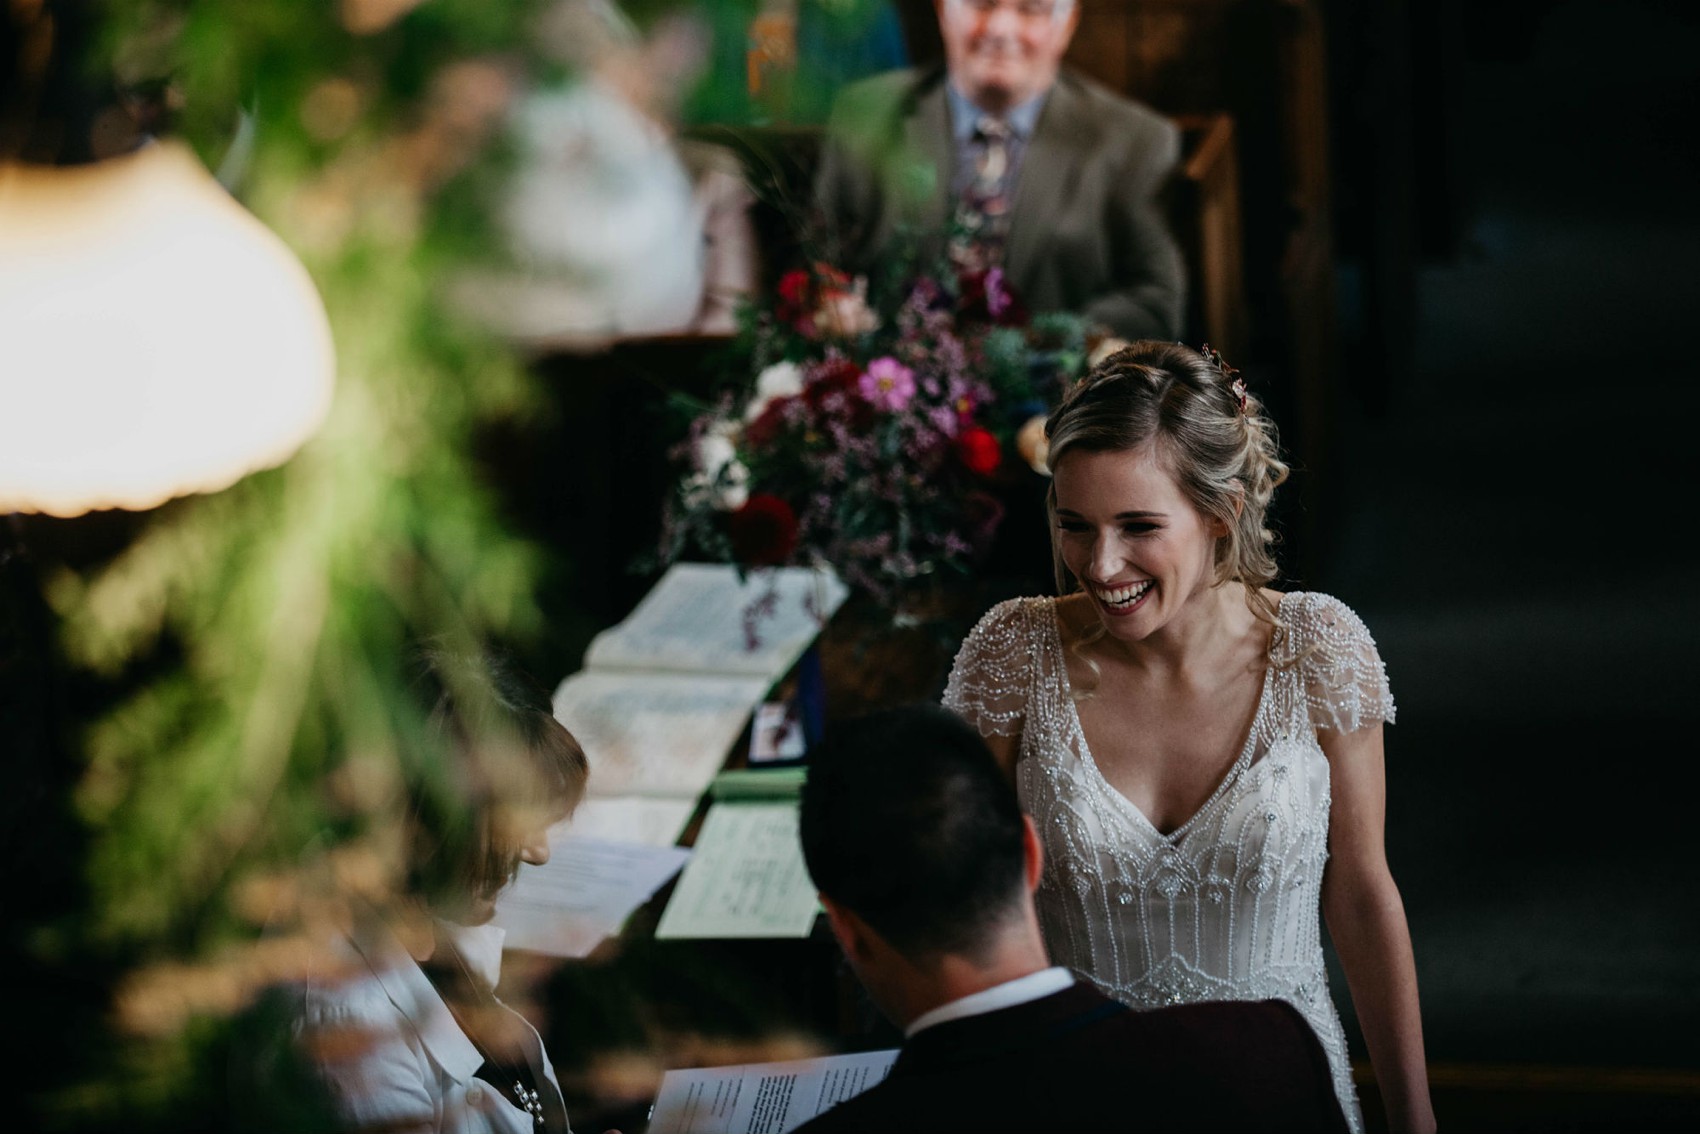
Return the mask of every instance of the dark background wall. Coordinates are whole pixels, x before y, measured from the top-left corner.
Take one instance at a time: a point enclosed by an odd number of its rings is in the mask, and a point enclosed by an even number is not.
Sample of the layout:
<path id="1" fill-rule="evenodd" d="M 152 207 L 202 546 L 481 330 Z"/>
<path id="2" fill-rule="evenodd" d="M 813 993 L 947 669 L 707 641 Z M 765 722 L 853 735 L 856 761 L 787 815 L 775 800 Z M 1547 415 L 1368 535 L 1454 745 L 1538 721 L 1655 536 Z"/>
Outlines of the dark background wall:
<path id="1" fill-rule="evenodd" d="M 1700 937 L 1685 889 L 1687 722 L 1696 663 L 1696 572 L 1683 538 L 1692 506 L 1689 424 L 1695 371 L 1687 335 L 1700 299 L 1692 107 L 1700 103 L 1700 25 L 1688 4 L 1533 1 L 1521 3 L 1333 4 L 1331 10 L 1343 371 L 1336 480 L 1328 488 L 1328 550 L 1316 582 L 1353 602 L 1378 633 L 1401 704 L 1389 741 L 1389 844 L 1417 943 L 1431 1053 L 1436 1060 L 1700 1068 Z"/>

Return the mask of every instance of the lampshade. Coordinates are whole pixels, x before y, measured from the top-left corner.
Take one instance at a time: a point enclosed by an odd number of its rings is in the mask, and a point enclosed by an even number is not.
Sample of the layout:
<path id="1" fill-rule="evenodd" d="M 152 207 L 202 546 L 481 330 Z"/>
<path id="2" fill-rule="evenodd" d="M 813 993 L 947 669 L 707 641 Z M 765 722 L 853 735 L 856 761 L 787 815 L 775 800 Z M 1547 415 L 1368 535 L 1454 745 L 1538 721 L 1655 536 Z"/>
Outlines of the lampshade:
<path id="1" fill-rule="evenodd" d="M 278 238 L 227 194 L 185 146 L 161 141 L 123 157 L 75 168 L 0 164 L 0 513 L 33 510 L 67 517 L 98 508 L 148 509 L 175 495 L 221 489 L 251 471 L 284 462 L 321 423 L 329 407 L 335 366 L 325 309 L 304 267 Z"/>

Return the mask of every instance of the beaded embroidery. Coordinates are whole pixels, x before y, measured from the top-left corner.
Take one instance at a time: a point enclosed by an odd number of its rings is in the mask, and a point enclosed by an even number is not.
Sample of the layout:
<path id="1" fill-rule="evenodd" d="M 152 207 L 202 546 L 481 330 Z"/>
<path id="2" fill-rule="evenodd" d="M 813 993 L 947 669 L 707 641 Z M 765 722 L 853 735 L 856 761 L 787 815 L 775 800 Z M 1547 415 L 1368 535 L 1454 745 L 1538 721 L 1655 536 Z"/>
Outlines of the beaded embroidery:
<path id="1" fill-rule="evenodd" d="M 1021 736 L 1016 784 L 1045 844 L 1046 865 L 1036 901 L 1052 960 L 1082 973 L 1108 994 L 1139 1008 L 1210 999 L 1286 999 L 1302 1012 L 1322 1041 L 1351 1129 L 1363 1129 L 1342 1028 L 1329 995 L 1320 939 L 1319 888 L 1305 881 L 1321 877 L 1327 854 L 1329 771 L 1316 730 L 1352 731 L 1395 716 L 1380 657 L 1365 626 L 1348 607 L 1327 595 L 1300 592 L 1284 596 L 1271 657 L 1293 661 L 1269 667 L 1247 743 L 1222 783 L 1193 818 L 1165 836 L 1104 779 L 1094 763 L 1071 698 L 1053 598 L 1012 599 L 989 612 L 964 642 L 953 667 L 943 702 L 988 735 Z"/>

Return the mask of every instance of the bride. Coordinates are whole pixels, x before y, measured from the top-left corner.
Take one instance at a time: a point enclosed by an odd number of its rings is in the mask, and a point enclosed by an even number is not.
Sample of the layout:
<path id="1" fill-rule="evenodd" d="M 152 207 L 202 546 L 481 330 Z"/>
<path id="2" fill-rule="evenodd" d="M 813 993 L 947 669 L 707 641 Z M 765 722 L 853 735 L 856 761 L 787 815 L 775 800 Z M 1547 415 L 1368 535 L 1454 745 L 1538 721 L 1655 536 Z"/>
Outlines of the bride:
<path id="1" fill-rule="evenodd" d="M 1393 703 L 1373 640 L 1353 611 L 1326 594 L 1268 590 L 1276 571 L 1264 518 L 1273 490 L 1286 476 L 1270 423 L 1219 357 L 1147 340 L 1109 357 L 1072 390 L 1047 423 L 1058 598 L 1013 599 L 990 610 L 963 643 L 944 700 L 986 734 L 1042 833 L 1047 862 L 1037 901 L 1051 957 L 1135 1008 L 1204 1000 L 1281 998 L 1294 1003 L 1321 1037 L 1349 1123 L 1362 1128 L 1343 1031 L 1328 990 L 1319 930 L 1319 905 L 1339 955 L 1394 1130 L 1432 1130 L 1413 955 L 1403 907 L 1384 855 L 1383 722 L 1393 719 Z"/>

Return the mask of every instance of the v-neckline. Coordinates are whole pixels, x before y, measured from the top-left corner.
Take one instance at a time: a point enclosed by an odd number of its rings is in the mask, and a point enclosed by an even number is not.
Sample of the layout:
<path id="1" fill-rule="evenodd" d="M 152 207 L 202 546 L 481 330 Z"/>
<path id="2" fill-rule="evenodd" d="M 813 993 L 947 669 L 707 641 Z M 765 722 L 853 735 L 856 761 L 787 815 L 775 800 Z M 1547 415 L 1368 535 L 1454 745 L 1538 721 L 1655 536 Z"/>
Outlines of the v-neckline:
<path id="1" fill-rule="evenodd" d="M 1204 802 L 1183 822 L 1168 832 L 1161 831 L 1137 805 L 1107 779 L 1093 756 L 1072 690 L 1072 683 L 1067 670 L 1067 654 L 1062 640 L 1061 597 L 1051 601 L 1052 644 L 1056 650 L 1061 683 L 1060 692 L 1079 740 L 1081 761 L 1119 806 L 1159 840 L 1171 845 L 1177 844 L 1197 821 L 1204 815 L 1241 775 L 1251 762 L 1250 758 L 1271 690 L 1271 675 L 1276 639 L 1280 632 L 1279 625 L 1271 631 L 1259 693 L 1247 732 L 1236 759 Z M 1284 593 L 1277 605 L 1277 615 L 1286 598 Z"/>

